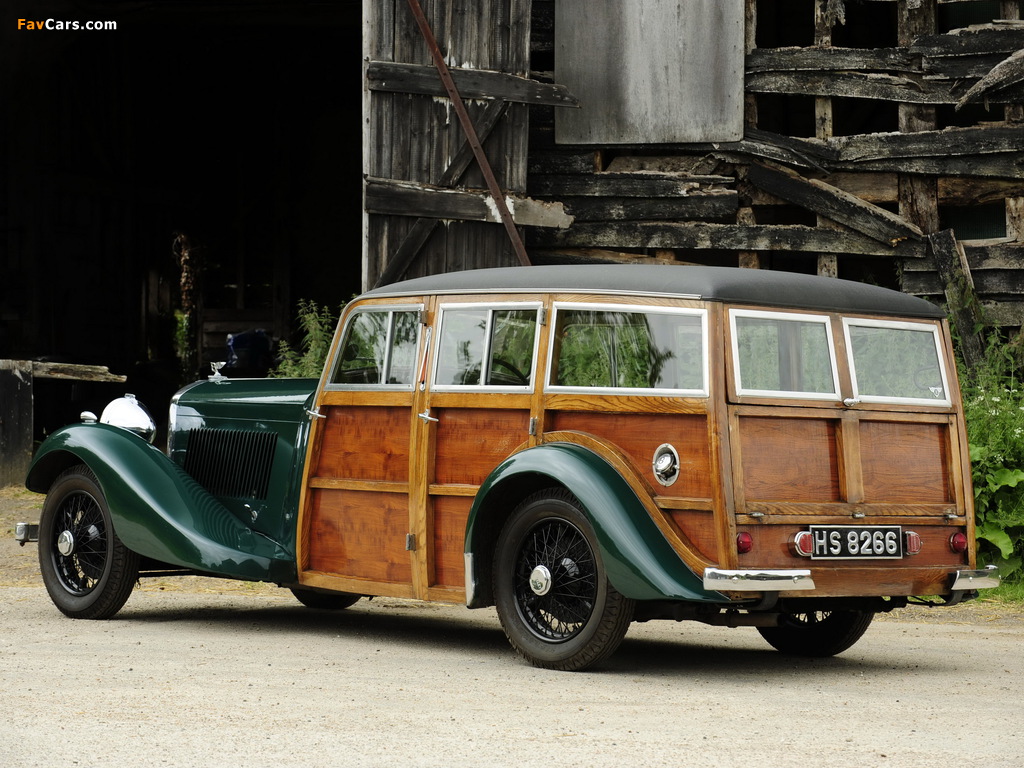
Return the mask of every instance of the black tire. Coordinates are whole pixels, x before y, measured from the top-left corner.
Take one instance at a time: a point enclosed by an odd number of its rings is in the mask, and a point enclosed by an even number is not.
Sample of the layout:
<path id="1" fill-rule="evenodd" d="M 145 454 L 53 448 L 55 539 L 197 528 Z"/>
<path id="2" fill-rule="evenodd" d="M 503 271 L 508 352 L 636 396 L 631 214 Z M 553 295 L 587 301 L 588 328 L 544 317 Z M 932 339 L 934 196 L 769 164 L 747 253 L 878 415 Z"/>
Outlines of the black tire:
<path id="1" fill-rule="evenodd" d="M 518 506 L 503 528 L 497 543 L 493 580 L 497 613 L 509 642 L 520 656 L 537 667 L 570 671 L 582 670 L 605 659 L 616 650 L 625 635 L 633 616 L 635 602 L 617 592 L 607 580 L 595 534 L 574 496 L 561 489 L 549 489 L 533 495 Z"/>
<path id="2" fill-rule="evenodd" d="M 361 599 L 361 595 L 339 592 L 335 593 L 315 591 L 311 589 L 291 588 L 290 590 L 297 600 L 306 607 L 323 610 L 343 610 L 353 605 Z"/>
<path id="3" fill-rule="evenodd" d="M 863 636 L 871 623 L 875 613 L 869 611 L 838 610 L 785 615 L 783 625 L 776 627 L 759 627 L 758 631 L 769 644 L 783 653 L 809 657 L 829 657 L 847 650 Z"/>
<path id="4" fill-rule="evenodd" d="M 47 495 L 41 513 L 39 535 L 39 562 L 44 583 L 54 605 L 68 617 L 84 619 L 105 619 L 114 615 L 127 601 L 138 578 L 139 556 L 125 547 L 115 534 L 106 500 L 93 473 L 82 464 L 66 470 L 56 478 Z"/>

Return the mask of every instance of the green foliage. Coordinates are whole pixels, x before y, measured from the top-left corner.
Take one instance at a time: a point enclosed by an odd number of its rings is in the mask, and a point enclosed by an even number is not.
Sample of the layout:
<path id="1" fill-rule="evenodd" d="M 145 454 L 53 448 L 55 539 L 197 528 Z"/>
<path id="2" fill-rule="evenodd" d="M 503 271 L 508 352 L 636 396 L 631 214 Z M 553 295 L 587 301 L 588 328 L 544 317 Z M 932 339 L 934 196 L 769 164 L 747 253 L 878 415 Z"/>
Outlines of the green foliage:
<path id="1" fill-rule="evenodd" d="M 974 484 L 979 554 L 983 562 L 996 564 L 1003 576 L 1020 576 L 1024 565 L 1024 438 L 1024 384 L 1019 362 L 1011 346 L 994 335 L 989 341 L 984 359 L 974 370 L 960 372 Z"/>
<path id="2" fill-rule="evenodd" d="M 300 300 L 298 306 L 298 321 L 303 336 L 298 350 L 283 339 L 279 345 L 279 364 L 268 374 L 272 377 L 305 378 L 317 378 L 321 375 L 331 343 L 339 314 L 334 313 L 328 306 L 320 306 L 312 300 Z"/>

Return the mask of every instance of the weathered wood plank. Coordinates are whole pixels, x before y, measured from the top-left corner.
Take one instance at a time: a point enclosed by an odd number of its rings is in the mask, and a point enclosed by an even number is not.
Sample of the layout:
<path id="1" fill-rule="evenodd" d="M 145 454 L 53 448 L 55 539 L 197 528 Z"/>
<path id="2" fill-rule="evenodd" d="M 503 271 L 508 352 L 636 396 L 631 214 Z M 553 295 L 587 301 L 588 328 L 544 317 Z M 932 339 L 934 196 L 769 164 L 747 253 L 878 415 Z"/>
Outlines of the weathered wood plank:
<path id="1" fill-rule="evenodd" d="M 746 56 L 746 70 L 748 75 L 768 72 L 844 70 L 920 73 L 920 56 L 902 48 L 859 49 L 835 47 L 816 47 L 810 48 L 787 47 L 754 49 Z"/>
<path id="2" fill-rule="evenodd" d="M 922 258 L 927 252 L 924 242 L 905 240 L 892 247 L 852 231 L 824 229 L 794 225 L 737 225 L 696 222 L 611 222 L 577 224 L 567 230 L 538 230 L 532 234 L 531 244 L 542 247 L 643 248 L 709 250 L 817 252 L 907 258 Z"/>
<path id="3" fill-rule="evenodd" d="M 23 483 L 32 457 L 34 432 L 33 419 L 33 388 L 32 361 L 0 360 L 0 487 Z"/>
<path id="4" fill-rule="evenodd" d="M 597 221 L 652 220 L 676 220 L 733 221 L 738 207 L 738 194 L 731 190 L 717 190 L 710 192 L 663 198 L 568 197 L 561 197 L 560 202 L 565 205 L 567 212 L 574 217 L 576 222 Z"/>
<path id="5" fill-rule="evenodd" d="M 369 178 L 364 183 L 364 205 L 367 213 L 376 214 L 501 223 L 500 217 L 490 195 L 483 191 L 458 190 L 395 180 Z M 569 227 L 574 219 L 565 214 L 562 203 L 537 201 L 529 198 L 509 195 L 506 199 L 517 225 L 543 227 Z"/>
<path id="6" fill-rule="evenodd" d="M 463 98 L 496 98 L 508 101 L 566 107 L 577 106 L 578 101 L 564 86 L 545 83 L 501 72 L 455 68 L 451 68 L 452 77 Z M 366 67 L 367 88 L 374 91 L 417 94 L 443 97 L 448 96 L 433 66 L 379 61 L 370 61 Z"/>
<path id="7" fill-rule="evenodd" d="M 759 164 L 753 164 L 746 169 L 747 180 L 767 192 L 825 217 L 881 242 L 893 244 L 907 238 L 920 239 L 922 234 L 919 228 L 890 212 L 862 200 L 851 194 L 818 180 L 804 179 L 793 174 L 769 168 Z"/>
<path id="8" fill-rule="evenodd" d="M 536 176 L 528 179 L 528 193 L 533 196 L 544 197 L 584 196 L 658 198 L 686 196 L 692 194 L 700 194 L 709 186 L 734 183 L 731 177 L 640 174 L 601 174 L 587 175 L 556 175 Z"/>
<path id="9" fill-rule="evenodd" d="M 953 128 L 907 133 L 889 133 L 860 135 L 832 138 L 828 143 L 836 152 L 836 159 L 841 162 L 932 156 L 963 155 L 977 155 L 999 153 L 1024 154 L 1024 125 L 993 124 L 985 127 Z"/>

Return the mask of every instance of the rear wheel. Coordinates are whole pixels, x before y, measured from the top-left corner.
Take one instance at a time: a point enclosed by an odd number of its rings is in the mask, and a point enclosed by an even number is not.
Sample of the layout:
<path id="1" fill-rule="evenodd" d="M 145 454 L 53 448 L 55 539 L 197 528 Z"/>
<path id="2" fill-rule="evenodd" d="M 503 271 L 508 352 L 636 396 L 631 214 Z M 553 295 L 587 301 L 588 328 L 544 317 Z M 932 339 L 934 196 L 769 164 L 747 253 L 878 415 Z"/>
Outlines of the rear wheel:
<path id="1" fill-rule="evenodd" d="M 138 555 L 125 547 L 114 532 L 106 500 L 93 473 L 82 464 L 64 471 L 53 483 L 46 497 L 40 519 L 39 540 L 39 559 L 43 580 L 51 599 L 60 611 L 73 618 L 104 619 L 114 615 L 125 604 L 138 578 Z"/>
<path id="2" fill-rule="evenodd" d="M 868 628 L 874 616 L 871 611 L 837 610 L 790 614 L 784 615 L 784 624 L 777 627 L 759 627 L 758 631 L 767 642 L 781 652 L 793 655 L 813 657 L 826 657 L 835 655 L 848 649 L 861 638 Z"/>
<path id="3" fill-rule="evenodd" d="M 565 490 L 554 489 L 537 493 L 522 503 L 507 522 L 498 539 L 493 581 L 498 615 L 509 641 L 518 654 L 537 667 L 562 670 L 581 670 L 604 660 L 619 646 L 632 619 L 635 602 L 619 594 L 607 580 L 592 526 L 579 508 L 579 502 Z"/>
<path id="4" fill-rule="evenodd" d="M 291 588 L 290 590 L 299 602 L 310 608 L 325 610 L 340 610 L 348 608 L 360 600 L 361 595 L 337 592 L 338 593 L 316 591 L 311 589 Z"/>

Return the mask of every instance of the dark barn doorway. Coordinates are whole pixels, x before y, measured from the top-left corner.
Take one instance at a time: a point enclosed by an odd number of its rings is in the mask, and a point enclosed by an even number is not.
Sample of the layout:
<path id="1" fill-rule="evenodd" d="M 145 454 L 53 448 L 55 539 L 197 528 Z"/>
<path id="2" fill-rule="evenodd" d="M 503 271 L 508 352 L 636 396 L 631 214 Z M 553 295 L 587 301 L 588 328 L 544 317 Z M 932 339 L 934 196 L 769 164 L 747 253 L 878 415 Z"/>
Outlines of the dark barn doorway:
<path id="1" fill-rule="evenodd" d="M 276 337 L 289 334 L 297 299 L 305 298 L 336 306 L 359 288 L 361 264 L 361 4 L 354 1 L 215 2 L 124 0 L 29 2 L 13 14 L 37 20 L 116 21 L 116 31 L 20 30 L 17 18 L 4 18 L 0 128 L 4 184 L 0 193 L 0 266 L 0 359 L 54 359 L 106 366 L 129 377 L 123 389 L 140 395 L 159 411 L 178 384 L 203 371 L 181 371 L 174 353 L 175 309 L 180 306 L 179 268 L 171 249 L 176 232 L 186 234 L 201 267 L 196 289 L 204 327 L 198 329 L 200 351 L 218 360 L 228 331 L 260 327 Z M 113 392 L 78 385 L 47 399 L 59 413 L 39 412 L 37 420 L 67 423 L 84 407 L 100 408 Z"/>

